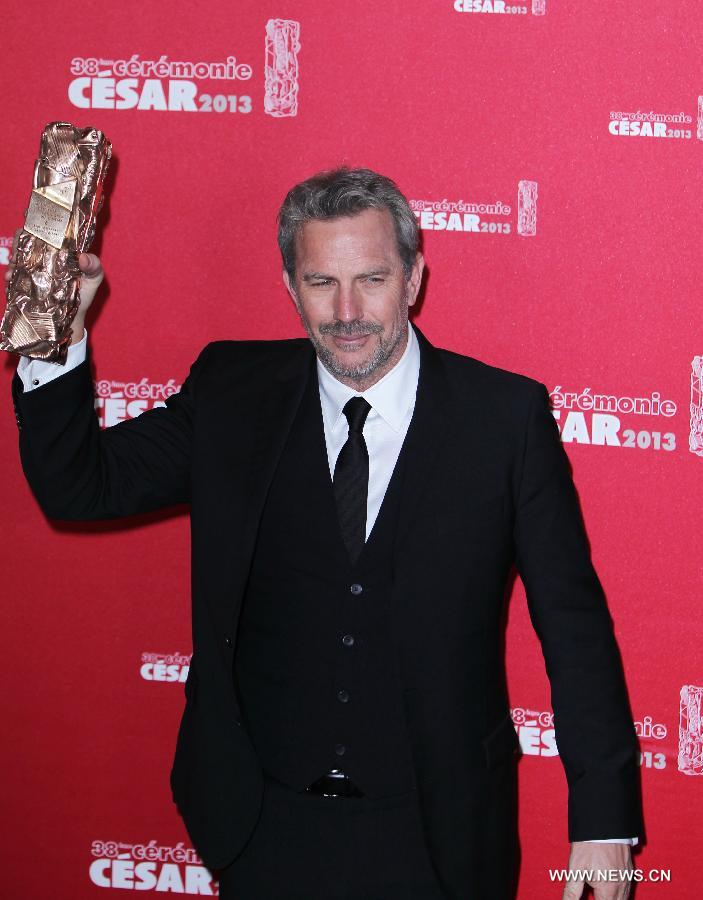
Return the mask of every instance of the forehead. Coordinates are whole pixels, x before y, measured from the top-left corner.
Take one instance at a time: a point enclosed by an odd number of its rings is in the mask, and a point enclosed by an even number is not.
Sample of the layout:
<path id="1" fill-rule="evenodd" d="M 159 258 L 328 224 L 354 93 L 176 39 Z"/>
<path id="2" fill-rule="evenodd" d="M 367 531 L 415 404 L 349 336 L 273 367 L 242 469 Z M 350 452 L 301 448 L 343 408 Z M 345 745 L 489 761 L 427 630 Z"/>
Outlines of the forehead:
<path id="1" fill-rule="evenodd" d="M 367 209 L 355 215 L 323 220 L 312 220 L 303 224 L 296 237 L 296 256 L 298 266 L 337 265 L 360 260 L 393 263 L 400 263 L 393 219 L 388 210 Z"/>

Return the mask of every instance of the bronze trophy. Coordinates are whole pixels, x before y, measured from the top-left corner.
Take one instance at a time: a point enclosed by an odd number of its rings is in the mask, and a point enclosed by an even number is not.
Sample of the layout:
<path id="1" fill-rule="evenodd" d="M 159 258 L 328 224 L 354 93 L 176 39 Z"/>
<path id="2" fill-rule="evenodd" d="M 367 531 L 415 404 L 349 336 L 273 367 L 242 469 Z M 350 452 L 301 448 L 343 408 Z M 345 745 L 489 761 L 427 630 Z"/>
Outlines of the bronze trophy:
<path id="1" fill-rule="evenodd" d="M 17 239 L 13 274 L 7 289 L 7 306 L 0 328 L 0 349 L 39 359 L 64 364 L 71 339 L 71 325 L 80 304 L 78 254 L 88 249 L 94 237 L 96 218 L 103 201 L 102 189 L 111 154 L 111 145 L 102 132 L 94 128 L 78 129 L 67 123 L 55 122 L 47 125 L 42 133 L 39 156 L 35 166 L 32 192 L 24 226 Z"/>

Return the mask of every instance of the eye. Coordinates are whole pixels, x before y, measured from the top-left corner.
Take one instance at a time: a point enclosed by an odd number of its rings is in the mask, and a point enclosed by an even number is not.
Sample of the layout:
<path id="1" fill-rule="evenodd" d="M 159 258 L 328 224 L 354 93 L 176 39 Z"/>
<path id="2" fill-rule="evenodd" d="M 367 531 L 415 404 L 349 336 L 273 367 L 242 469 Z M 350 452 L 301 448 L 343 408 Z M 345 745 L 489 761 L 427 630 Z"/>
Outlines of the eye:
<path id="1" fill-rule="evenodd" d="M 325 287 L 331 284 L 331 280 L 327 279 L 316 279 L 309 284 L 313 287 Z"/>
<path id="2" fill-rule="evenodd" d="M 368 276 L 367 282 L 374 284 L 381 284 L 385 282 L 385 278 L 382 276 Z"/>

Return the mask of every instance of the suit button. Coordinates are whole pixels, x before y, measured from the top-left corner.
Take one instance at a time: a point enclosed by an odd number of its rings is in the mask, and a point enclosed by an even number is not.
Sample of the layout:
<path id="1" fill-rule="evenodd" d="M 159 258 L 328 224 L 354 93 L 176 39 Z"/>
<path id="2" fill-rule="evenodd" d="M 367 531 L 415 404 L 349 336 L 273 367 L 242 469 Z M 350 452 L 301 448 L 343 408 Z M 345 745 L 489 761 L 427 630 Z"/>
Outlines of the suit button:
<path id="1" fill-rule="evenodd" d="M 225 642 L 227 646 L 231 648 L 232 646 L 232 641 L 231 637 L 227 636 L 225 638 Z"/>
<path id="2" fill-rule="evenodd" d="M 335 752 L 338 756 L 342 756 L 346 753 L 346 749 L 345 745 L 341 744 L 336 744 L 335 747 Z"/>
<path id="3" fill-rule="evenodd" d="M 350 698 L 350 693 L 346 690 L 342 689 L 337 692 L 337 697 L 339 701 L 343 703 L 347 703 Z"/>
<path id="4" fill-rule="evenodd" d="M 351 634 L 347 634 L 342 637 L 342 642 L 345 646 L 349 647 L 353 646 L 354 642 L 354 638 Z"/>
<path id="5" fill-rule="evenodd" d="M 350 586 L 350 590 L 353 595 L 358 595 L 362 593 L 363 589 L 362 584 L 355 583 Z"/>

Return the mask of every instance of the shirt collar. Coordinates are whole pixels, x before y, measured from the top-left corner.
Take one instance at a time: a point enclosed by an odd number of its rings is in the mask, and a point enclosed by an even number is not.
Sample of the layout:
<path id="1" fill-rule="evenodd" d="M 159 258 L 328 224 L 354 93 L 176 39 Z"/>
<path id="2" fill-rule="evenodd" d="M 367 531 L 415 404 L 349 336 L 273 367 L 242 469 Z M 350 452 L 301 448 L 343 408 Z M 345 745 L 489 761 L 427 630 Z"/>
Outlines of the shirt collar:
<path id="1" fill-rule="evenodd" d="M 365 391 L 360 392 L 344 384 L 331 375 L 318 358 L 317 369 L 322 410 L 325 424 L 329 431 L 333 431 L 339 423 L 344 405 L 352 396 L 362 396 L 395 432 L 400 431 L 408 408 L 414 403 L 417 387 L 420 365 L 420 349 L 412 325 L 408 322 L 408 338 L 404 352 L 396 365 L 377 382 Z"/>

